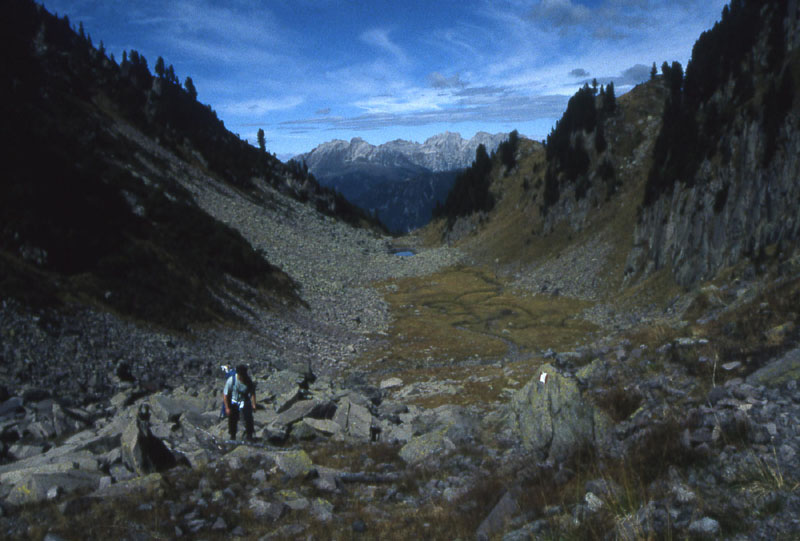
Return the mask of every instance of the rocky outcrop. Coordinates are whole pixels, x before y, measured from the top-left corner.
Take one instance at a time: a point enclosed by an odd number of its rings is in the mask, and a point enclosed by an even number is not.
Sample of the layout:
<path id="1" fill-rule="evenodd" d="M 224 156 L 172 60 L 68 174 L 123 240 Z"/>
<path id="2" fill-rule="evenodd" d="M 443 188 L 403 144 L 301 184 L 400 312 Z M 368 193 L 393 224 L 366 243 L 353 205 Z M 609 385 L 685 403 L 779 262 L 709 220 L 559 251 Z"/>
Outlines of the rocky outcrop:
<path id="1" fill-rule="evenodd" d="M 121 439 L 121 445 L 122 457 L 125 465 L 138 475 L 142 475 L 165 470 L 174 467 L 177 462 L 174 455 L 161 439 L 153 434 L 150 425 L 150 412 L 148 404 L 143 404 L 139 409 L 136 419 L 131 421 L 123 433 Z"/>
<path id="2" fill-rule="evenodd" d="M 749 258 L 757 263 L 773 256 L 783 261 L 800 236 L 800 221 L 795 213 L 800 195 L 800 110 L 796 97 L 798 58 L 796 46 L 800 11 L 796 2 L 763 3 L 742 1 L 730 9 L 729 16 L 697 42 L 692 62 L 717 65 L 735 64 L 738 69 L 719 72 L 726 75 L 716 78 L 687 69 L 685 86 L 678 84 L 669 101 L 682 104 L 668 106 L 659 138 L 670 148 L 654 154 L 654 165 L 649 174 L 646 196 L 634 235 L 634 246 L 627 259 L 626 278 L 644 277 L 661 268 L 669 268 L 679 284 L 687 286 L 714 276 L 719 270 Z M 705 50 L 746 23 L 751 29 L 747 49 L 736 52 L 718 59 L 718 51 Z M 680 146 L 694 137 L 693 148 L 683 151 Z M 677 129 L 679 121 L 690 127 Z M 708 86 L 698 92 L 698 85 Z"/>
<path id="3" fill-rule="evenodd" d="M 740 130 L 726 136 L 726 150 L 732 157 L 726 167 L 713 160 L 704 160 L 697 177 L 710 180 L 687 185 L 677 181 L 670 195 L 663 196 L 644 211 L 634 233 L 634 246 L 627 259 L 626 272 L 629 278 L 642 274 L 647 275 L 663 267 L 671 268 L 678 283 L 688 285 L 711 277 L 720 269 L 734 264 L 746 257 L 756 258 L 776 254 L 800 237 L 800 221 L 795 210 L 800 196 L 800 117 L 794 114 L 785 119 L 782 131 L 784 137 L 775 157 L 766 167 L 762 162 L 763 129 L 758 121 L 743 121 Z"/>
<path id="4" fill-rule="evenodd" d="M 576 380 L 566 375 L 560 374 L 556 368 L 548 363 L 538 369 L 533 379 L 513 395 L 510 406 L 509 423 L 519 438 L 523 447 L 534 454 L 540 461 L 562 462 L 584 445 L 595 445 L 608 437 L 606 432 L 610 425 L 603 414 L 582 397 Z"/>

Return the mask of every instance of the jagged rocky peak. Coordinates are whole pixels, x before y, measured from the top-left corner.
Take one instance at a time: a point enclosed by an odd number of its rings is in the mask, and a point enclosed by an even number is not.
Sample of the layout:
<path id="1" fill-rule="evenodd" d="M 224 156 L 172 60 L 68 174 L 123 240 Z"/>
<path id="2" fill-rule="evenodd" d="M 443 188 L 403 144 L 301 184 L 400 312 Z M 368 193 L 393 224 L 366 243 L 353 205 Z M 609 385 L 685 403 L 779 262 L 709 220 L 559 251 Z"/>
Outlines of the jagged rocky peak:
<path id="1" fill-rule="evenodd" d="M 343 164 L 359 161 L 366 161 L 385 165 L 404 164 L 422 167 L 435 172 L 467 168 L 474 158 L 477 147 L 482 144 L 491 152 L 504 140 L 509 136 L 505 133 L 491 134 L 484 132 L 479 132 L 469 139 L 464 139 L 458 132 L 446 132 L 432 136 L 422 143 L 399 139 L 373 146 L 360 137 L 353 137 L 349 143 L 342 140 L 335 140 L 321 144 L 309 153 L 301 154 L 297 159 L 306 161 L 313 172 L 320 176 L 325 176 L 326 170 L 335 163 Z"/>

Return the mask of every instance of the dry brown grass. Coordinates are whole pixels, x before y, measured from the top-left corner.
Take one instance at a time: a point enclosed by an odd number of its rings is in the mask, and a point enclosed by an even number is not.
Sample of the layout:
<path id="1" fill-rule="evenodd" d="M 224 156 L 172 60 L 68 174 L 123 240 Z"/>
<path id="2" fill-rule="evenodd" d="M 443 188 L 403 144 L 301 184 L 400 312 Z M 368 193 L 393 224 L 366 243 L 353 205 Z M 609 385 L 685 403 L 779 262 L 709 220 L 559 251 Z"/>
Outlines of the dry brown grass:
<path id="1" fill-rule="evenodd" d="M 446 270 L 430 276 L 402 279 L 393 284 L 396 289 L 387 293 L 385 297 L 391 308 L 395 321 L 392 329 L 393 341 L 390 355 L 400 362 L 434 361 L 438 364 L 456 363 L 470 358 L 499 359 L 507 353 L 509 341 L 524 351 L 566 348 L 596 328 L 578 317 L 590 303 L 562 297 L 534 296 L 508 289 L 501 279 L 485 269 L 460 267 Z"/>
<path id="2" fill-rule="evenodd" d="M 371 371 L 375 381 L 391 376 L 400 377 L 406 385 L 433 382 L 449 385 L 456 391 L 449 394 L 422 394 L 408 398 L 414 403 L 430 407 L 445 403 L 462 404 L 490 404 L 501 398 L 507 389 L 517 388 L 527 381 L 538 364 L 529 360 L 548 348 L 560 351 L 568 350 L 585 341 L 598 328 L 581 318 L 581 313 L 592 303 L 568 298 L 529 294 L 509 289 L 505 279 L 484 268 L 455 267 L 428 276 L 402 279 L 382 284 L 394 321 L 388 337 L 381 346 L 365 354 L 359 362 L 361 366 Z"/>

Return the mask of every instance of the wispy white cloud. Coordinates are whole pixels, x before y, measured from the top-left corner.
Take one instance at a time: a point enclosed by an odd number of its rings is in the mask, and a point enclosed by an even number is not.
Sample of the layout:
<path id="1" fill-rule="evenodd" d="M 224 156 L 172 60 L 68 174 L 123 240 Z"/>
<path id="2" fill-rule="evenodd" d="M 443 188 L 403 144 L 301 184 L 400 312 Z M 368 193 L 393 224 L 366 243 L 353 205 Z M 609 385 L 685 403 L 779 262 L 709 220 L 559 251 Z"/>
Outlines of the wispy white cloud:
<path id="1" fill-rule="evenodd" d="M 298 106 L 304 102 L 303 98 L 299 96 L 288 96 L 280 98 L 272 99 L 268 98 L 247 100 L 238 102 L 232 102 L 224 104 L 220 107 L 221 112 L 236 115 L 243 115 L 256 116 L 275 111 L 292 109 Z"/>
<path id="2" fill-rule="evenodd" d="M 408 57 L 404 50 L 390 39 L 389 34 L 389 30 L 380 28 L 374 28 L 364 32 L 360 36 L 361 40 L 368 44 L 376 47 L 390 54 L 398 61 L 404 64 L 408 62 Z"/>
<path id="3" fill-rule="evenodd" d="M 46 8 L 69 14 L 74 24 L 83 19 L 95 42 L 102 41 L 119 58 L 123 48 L 134 48 L 148 57 L 151 67 L 159 54 L 183 76 L 191 75 L 203 100 L 219 111 L 227 126 L 263 125 L 278 151 L 286 150 L 278 145 L 320 144 L 332 129 L 346 137 L 349 131 L 405 126 L 526 122 L 539 119 L 541 126 L 560 117 L 567 100 L 582 83 L 595 77 L 602 85 L 613 81 L 619 92 L 648 77 L 652 62 L 687 61 L 694 40 L 718 18 L 725 0 L 463 0 L 457 4 L 409 0 L 401 6 L 377 8 L 329 0 L 293 0 L 289 2 L 253 2 L 249 0 L 131 0 L 127 3 L 92 0 L 44 0 Z"/>
<path id="4" fill-rule="evenodd" d="M 519 122 L 547 118 L 558 118 L 566 105 L 567 98 L 561 95 L 541 96 L 524 96 L 504 95 L 490 103 L 470 104 L 468 100 L 452 106 L 419 110 L 374 112 L 348 117 L 343 116 L 320 118 L 311 118 L 285 121 L 281 123 L 281 128 L 288 130 L 308 128 L 335 130 L 373 130 L 391 126 L 423 126 L 428 124 L 473 122 L 478 118 L 485 122 Z"/>
<path id="5" fill-rule="evenodd" d="M 531 10 L 530 17 L 536 20 L 559 28 L 566 27 L 573 27 L 584 24 L 591 17 L 591 12 L 588 7 L 574 3 L 570 0 L 542 0 Z"/>

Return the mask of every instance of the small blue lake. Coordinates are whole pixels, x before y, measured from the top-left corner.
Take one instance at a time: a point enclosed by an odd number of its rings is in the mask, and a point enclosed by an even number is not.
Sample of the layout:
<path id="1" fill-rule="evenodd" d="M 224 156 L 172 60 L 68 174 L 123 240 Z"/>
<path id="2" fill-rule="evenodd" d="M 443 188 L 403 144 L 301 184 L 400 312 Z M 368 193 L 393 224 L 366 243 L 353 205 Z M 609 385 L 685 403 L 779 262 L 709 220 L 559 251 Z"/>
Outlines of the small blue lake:
<path id="1" fill-rule="evenodd" d="M 401 257 L 410 257 L 415 255 L 415 252 L 409 249 L 405 248 L 399 248 L 392 251 L 393 255 Z"/>

